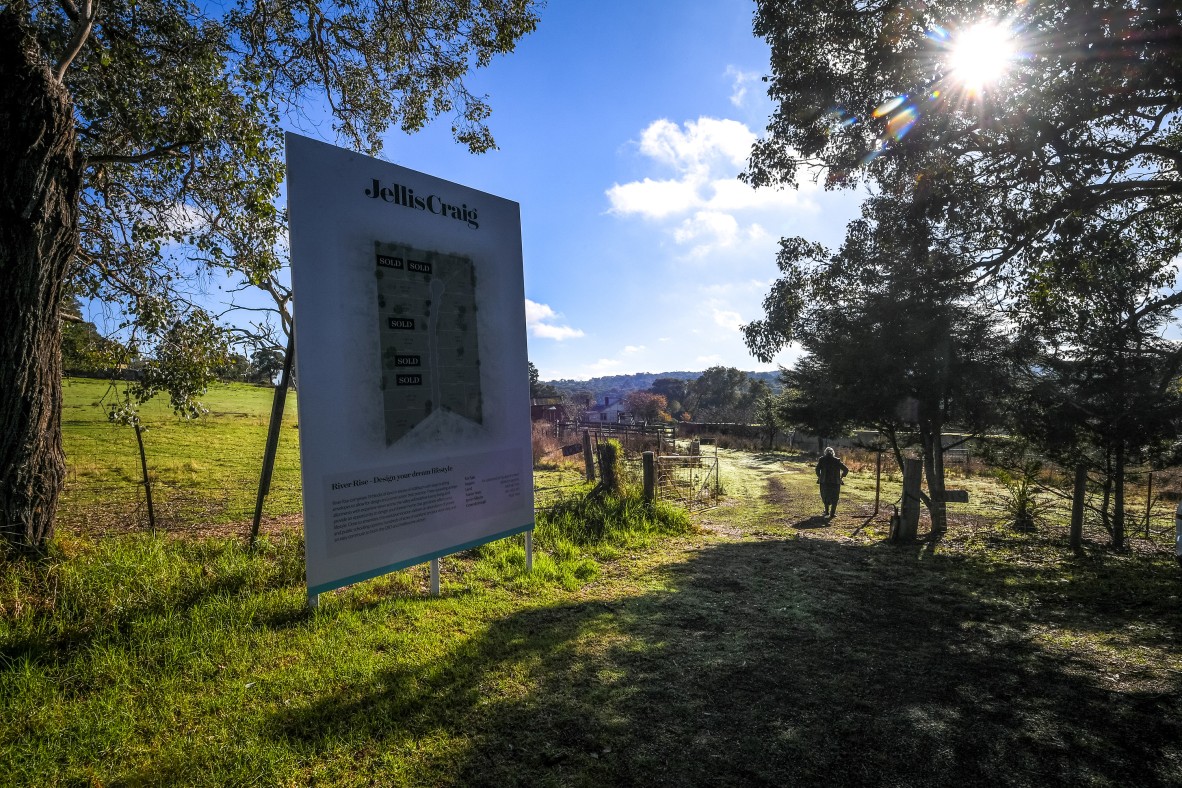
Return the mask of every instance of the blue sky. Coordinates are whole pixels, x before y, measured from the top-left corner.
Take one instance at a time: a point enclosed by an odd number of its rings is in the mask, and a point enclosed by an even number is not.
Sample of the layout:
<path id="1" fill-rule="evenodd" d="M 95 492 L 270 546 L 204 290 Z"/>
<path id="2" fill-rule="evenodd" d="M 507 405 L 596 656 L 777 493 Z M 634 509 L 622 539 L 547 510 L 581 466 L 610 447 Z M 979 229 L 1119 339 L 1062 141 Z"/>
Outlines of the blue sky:
<path id="1" fill-rule="evenodd" d="M 798 234 L 835 246 L 858 205 L 856 193 L 828 193 L 810 185 L 794 191 L 753 190 L 736 180 L 772 108 L 760 77 L 768 72 L 767 45 L 751 33 L 754 4 L 749 0 L 694 0 L 676 3 L 654 0 L 550 0 L 537 29 L 516 50 L 470 79 L 474 92 L 488 94 L 494 111 L 489 123 L 500 149 L 476 157 L 451 140 L 448 117 L 412 137 L 396 131 L 387 136 L 384 159 L 517 201 L 521 206 L 530 357 L 546 380 L 650 371 L 701 370 L 716 364 L 766 370 L 746 350 L 737 326 L 762 316 L 761 302 L 776 274 L 775 253 L 779 237 Z M 789 366 L 790 352 L 776 361 Z"/>

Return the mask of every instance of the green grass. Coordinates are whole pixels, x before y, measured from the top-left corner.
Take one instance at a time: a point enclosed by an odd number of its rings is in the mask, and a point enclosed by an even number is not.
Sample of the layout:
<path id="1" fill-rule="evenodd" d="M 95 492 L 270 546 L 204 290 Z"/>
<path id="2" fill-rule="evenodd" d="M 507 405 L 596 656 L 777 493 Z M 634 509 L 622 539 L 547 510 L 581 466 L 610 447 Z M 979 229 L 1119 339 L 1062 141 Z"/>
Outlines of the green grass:
<path id="1" fill-rule="evenodd" d="M 1080 553 L 1069 552 L 1062 523 L 1018 534 L 983 511 L 956 510 L 945 539 L 888 546 L 884 511 L 873 517 L 873 475 L 852 473 L 836 520 L 824 520 L 807 458 L 721 451 L 726 502 L 689 523 L 681 513 L 634 500 L 604 503 L 573 490 L 538 521 L 533 572 L 527 574 L 521 536 L 443 559 L 443 596 L 430 598 L 426 567 L 416 567 L 322 596 L 316 612 L 305 607 L 301 537 L 294 531 L 271 535 L 253 555 L 236 540 L 124 533 L 104 538 L 65 527 L 44 562 L 5 562 L 0 577 L 0 783 L 35 786 L 74 785 L 966 785 L 1182 785 L 1182 585 L 1167 542 L 1136 540 L 1130 553 L 1112 554 L 1094 530 Z"/>
<path id="2" fill-rule="evenodd" d="M 16 785 L 128 782 L 154 784 L 353 784 L 382 773 L 381 782 L 416 785 L 444 782 L 463 764 L 470 734 L 460 732 L 478 720 L 485 692 L 491 704 L 532 695 L 536 657 L 506 659 L 500 651 L 517 649 L 520 634 L 497 623 L 502 617 L 540 616 L 600 575 L 604 558 L 655 544 L 658 537 L 687 533 L 691 526 L 683 512 L 626 497 L 615 503 L 571 495 L 563 510 L 598 513 L 606 522 L 591 535 L 540 519 L 533 572 L 526 574 L 520 537 L 444 559 L 444 596 L 430 600 L 422 566 L 324 596 L 314 614 L 305 607 L 301 540 L 293 531 L 249 554 L 236 539 L 175 540 L 156 533 L 60 538 L 43 562 L 13 561 L 4 566 L 0 592 L 0 719 L 0 769 Z M 561 649 L 565 637 L 595 639 L 580 626 L 553 641 Z"/>
<path id="3" fill-rule="evenodd" d="M 193 523 L 227 523 L 252 517 L 274 390 L 242 384 L 215 384 L 202 399 L 211 413 L 196 420 L 184 420 L 171 413 L 166 397 L 157 397 L 142 408 L 145 446 L 155 502 L 162 527 L 177 529 Z M 103 405 L 111 399 L 107 381 L 76 378 L 66 380 L 63 387 L 63 442 L 69 468 L 67 484 L 59 505 L 59 521 L 68 527 L 106 532 L 146 525 L 142 477 L 133 429 L 108 423 Z M 289 392 L 272 483 L 265 510 L 268 515 L 293 514 L 301 509 L 295 392 Z"/>

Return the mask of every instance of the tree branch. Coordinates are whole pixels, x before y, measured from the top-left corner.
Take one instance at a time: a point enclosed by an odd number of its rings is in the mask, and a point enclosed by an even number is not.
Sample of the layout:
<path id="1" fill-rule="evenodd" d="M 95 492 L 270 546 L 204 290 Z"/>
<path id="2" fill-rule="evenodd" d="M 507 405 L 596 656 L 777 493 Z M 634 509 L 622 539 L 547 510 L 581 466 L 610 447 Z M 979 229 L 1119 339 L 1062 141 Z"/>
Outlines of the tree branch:
<path id="1" fill-rule="evenodd" d="M 98 15 L 99 7 L 99 0 L 85 0 L 81 10 L 81 19 L 78 19 L 79 10 L 68 0 L 63 0 L 63 7 L 68 15 L 80 23 L 76 28 L 65 54 L 56 69 L 55 78 L 59 84 L 63 83 L 65 74 L 69 66 L 78 55 L 89 38 Z"/>
<path id="2" fill-rule="evenodd" d="M 109 163 L 136 164 L 167 156 L 177 156 L 182 155 L 183 149 L 199 143 L 195 140 L 186 140 L 154 148 L 141 154 L 129 155 L 115 155 L 111 154 L 91 156 L 87 158 L 86 165 Z"/>

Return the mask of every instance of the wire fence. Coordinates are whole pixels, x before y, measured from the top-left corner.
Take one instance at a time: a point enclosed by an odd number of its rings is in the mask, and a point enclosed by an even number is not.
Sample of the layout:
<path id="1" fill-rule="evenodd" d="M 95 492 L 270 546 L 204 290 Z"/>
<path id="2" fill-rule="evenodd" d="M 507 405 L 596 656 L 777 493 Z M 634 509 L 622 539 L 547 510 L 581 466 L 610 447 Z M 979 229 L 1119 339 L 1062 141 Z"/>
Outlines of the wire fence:
<path id="1" fill-rule="evenodd" d="M 226 474 L 222 468 L 237 458 L 226 458 L 226 463 L 219 463 L 217 458 L 204 457 L 200 465 L 178 469 L 170 467 L 160 470 L 148 469 L 156 527 L 161 530 L 178 531 L 223 527 L 250 521 L 254 517 L 259 479 L 258 474 Z M 147 529 L 149 524 L 146 489 L 140 472 L 119 468 L 96 471 L 93 461 L 68 466 L 66 482 L 60 498 L 57 518 L 60 525 L 83 532 L 112 532 Z M 302 511 L 301 484 L 296 467 L 276 473 L 264 503 L 264 515 L 271 518 L 297 515 Z"/>
<path id="2" fill-rule="evenodd" d="M 628 483 L 640 485 L 643 477 L 643 453 L 652 452 L 655 458 L 656 494 L 659 499 L 671 501 L 693 512 L 718 504 L 722 489 L 717 451 L 704 453 L 703 446 L 713 443 L 708 439 L 674 438 L 672 430 L 662 425 L 572 425 L 541 427 L 549 441 L 535 442 L 535 465 L 545 469 L 547 474 L 558 474 L 557 478 L 547 475 L 539 486 L 535 475 L 535 510 L 550 509 L 563 497 L 584 487 L 588 480 L 583 440 L 589 441 L 589 456 L 595 478 L 601 478 L 599 447 L 606 440 L 616 440 L 623 450 L 621 463 L 623 476 Z"/>
<path id="3" fill-rule="evenodd" d="M 149 450 L 149 467 L 157 528 L 170 531 L 247 530 L 254 514 L 265 433 L 263 425 L 237 452 L 188 451 L 196 460 L 158 448 Z M 137 455 L 131 446 L 113 452 L 68 451 L 68 470 L 56 517 L 59 525 L 82 532 L 114 532 L 146 529 L 149 525 L 145 491 Z M 715 505 L 726 484 L 709 439 L 672 438 L 659 431 L 621 425 L 610 429 L 588 429 L 596 478 L 601 477 L 595 448 L 602 440 L 616 439 L 624 446 L 624 479 L 639 486 L 641 480 L 641 452 L 652 451 L 657 455 L 657 494 L 692 511 Z M 1125 530 L 1130 537 L 1172 540 L 1175 509 L 1182 496 L 1182 469 L 1151 470 L 1141 468 L 1128 471 L 1124 498 Z M 553 446 L 539 457 L 535 446 L 534 502 L 536 510 L 548 510 L 563 498 L 585 489 L 587 482 L 582 446 L 582 429 L 555 430 Z M 298 457 L 298 433 L 293 429 L 286 431 L 263 512 L 265 520 L 300 517 L 302 505 Z M 1069 511 L 1070 473 L 1047 466 L 1039 479 L 1047 519 L 1064 519 Z M 1086 515 L 1089 529 L 1103 529 L 1103 492 L 1092 486 Z M 1000 512 L 1004 509 L 1005 485 L 999 486 L 987 508 Z M 128 430 L 100 435 L 106 441 L 125 440 Z M 889 509 L 891 498 L 883 494 L 883 507 Z M 884 462 L 884 481 L 892 478 Z M 948 478 L 949 487 L 957 486 L 956 478 Z"/>

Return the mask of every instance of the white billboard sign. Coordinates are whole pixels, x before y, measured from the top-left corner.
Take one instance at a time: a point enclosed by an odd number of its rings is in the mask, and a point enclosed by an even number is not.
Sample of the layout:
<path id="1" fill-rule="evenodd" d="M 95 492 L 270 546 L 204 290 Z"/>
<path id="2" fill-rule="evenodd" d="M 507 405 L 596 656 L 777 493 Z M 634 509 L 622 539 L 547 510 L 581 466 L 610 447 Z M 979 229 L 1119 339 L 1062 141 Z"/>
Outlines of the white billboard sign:
<path id="1" fill-rule="evenodd" d="M 511 201 L 297 135 L 287 134 L 287 176 L 308 594 L 309 596 L 533 528 L 532 466 L 519 205 Z"/>

